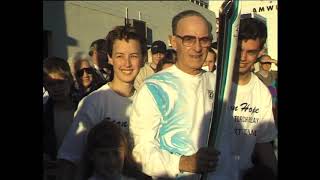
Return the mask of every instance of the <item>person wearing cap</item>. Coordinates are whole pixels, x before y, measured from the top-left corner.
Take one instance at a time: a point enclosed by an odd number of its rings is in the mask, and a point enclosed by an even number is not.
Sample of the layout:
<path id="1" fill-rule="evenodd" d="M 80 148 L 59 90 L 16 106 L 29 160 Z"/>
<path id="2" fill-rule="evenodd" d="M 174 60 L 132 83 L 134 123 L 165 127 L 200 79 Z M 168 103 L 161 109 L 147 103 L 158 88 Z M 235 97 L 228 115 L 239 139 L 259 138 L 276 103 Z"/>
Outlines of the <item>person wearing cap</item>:
<path id="1" fill-rule="evenodd" d="M 255 73 L 260 80 L 267 86 L 272 96 L 273 108 L 274 116 L 276 124 L 277 126 L 277 83 L 278 75 L 277 71 L 270 71 L 271 65 L 273 62 L 276 66 L 277 65 L 277 61 L 273 59 L 268 55 L 265 54 L 260 57 L 260 62 L 259 60 L 260 65 L 260 69 L 259 71 Z"/>
<path id="2" fill-rule="evenodd" d="M 152 62 L 150 63 L 146 63 L 143 68 L 142 67 L 138 75 L 135 80 L 134 85 L 135 89 L 138 90 L 142 84 L 145 79 L 150 76 L 156 72 L 156 68 L 158 64 L 165 56 L 167 49 L 166 44 L 162 41 L 158 40 L 158 41 L 153 42 L 151 48 L 152 58 Z"/>
<path id="3" fill-rule="evenodd" d="M 107 56 L 107 52 L 105 48 L 106 47 L 106 43 L 105 39 L 97 39 L 91 43 L 89 53 L 87 53 L 91 56 L 95 71 L 96 71 L 99 76 L 100 81 L 104 82 L 105 83 L 111 81 L 110 76 L 108 73 L 109 68 L 108 70 L 107 66 L 108 62 Z"/>
<path id="4" fill-rule="evenodd" d="M 273 59 L 268 55 L 265 54 L 260 57 L 260 62 L 259 60 L 260 65 L 260 69 L 259 71 L 255 73 L 258 77 L 265 85 L 270 86 L 272 85 L 272 82 L 277 80 L 277 71 L 270 71 L 271 67 L 272 62 L 273 63 L 276 65 L 277 65 L 277 61 Z"/>

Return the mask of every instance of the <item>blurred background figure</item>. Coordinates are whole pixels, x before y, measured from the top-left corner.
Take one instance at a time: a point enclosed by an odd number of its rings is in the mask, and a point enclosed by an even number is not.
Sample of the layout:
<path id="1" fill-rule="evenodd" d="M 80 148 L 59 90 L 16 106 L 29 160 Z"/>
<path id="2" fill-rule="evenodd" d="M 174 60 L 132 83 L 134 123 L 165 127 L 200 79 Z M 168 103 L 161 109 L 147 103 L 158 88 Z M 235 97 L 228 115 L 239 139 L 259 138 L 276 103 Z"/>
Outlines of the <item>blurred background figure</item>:
<path id="1" fill-rule="evenodd" d="M 56 57 L 49 57 L 43 61 L 43 81 L 45 90 L 47 90 L 48 96 L 47 102 L 44 104 L 43 113 L 43 152 L 44 174 L 44 178 L 51 178 L 56 176 L 55 172 L 56 168 L 56 159 L 57 151 L 61 144 L 63 139 L 71 124 L 73 119 L 73 114 L 76 108 L 76 106 L 73 100 L 72 95 L 74 91 L 73 79 L 72 77 L 70 68 L 66 60 Z"/>
<path id="2" fill-rule="evenodd" d="M 272 98 L 272 108 L 275 124 L 277 128 L 278 126 L 278 116 L 277 109 L 278 111 L 277 104 L 277 91 L 278 75 L 277 71 L 270 71 L 272 63 L 275 63 L 273 64 L 277 65 L 277 61 L 273 59 L 268 55 L 265 54 L 260 57 L 259 60 L 260 70 L 255 73 L 260 80 L 267 86 L 271 94 Z M 273 143 L 274 151 L 277 158 L 278 156 L 278 138 L 277 138 L 271 143 Z"/>
<path id="3" fill-rule="evenodd" d="M 273 63 L 276 65 L 277 65 L 277 61 L 273 59 L 268 55 L 262 55 L 259 60 L 260 65 L 260 69 L 259 71 L 255 73 L 260 80 L 267 86 L 272 96 L 273 110 L 274 117 L 276 125 L 277 126 L 278 119 L 277 118 L 277 84 L 278 72 L 276 71 L 270 71 L 271 67 L 272 62 Z"/>
<path id="4" fill-rule="evenodd" d="M 216 69 L 216 64 L 215 66 L 216 60 L 216 55 L 217 55 L 215 51 L 211 48 L 208 48 L 208 50 L 209 50 L 205 61 L 202 67 L 202 69 L 210 72 L 214 72 Z"/>
<path id="5" fill-rule="evenodd" d="M 139 73 L 134 82 L 134 87 L 137 91 L 138 90 L 145 79 L 155 73 L 156 71 L 157 66 L 160 61 L 163 60 L 166 54 L 167 49 L 166 44 L 162 41 L 158 40 L 153 42 L 151 47 L 151 51 L 152 55 L 151 54 L 152 60 L 152 62 L 150 63 L 145 63 L 145 65 L 141 68 Z"/>
<path id="6" fill-rule="evenodd" d="M 260 66 L 260 70 L 255 73 L 264 84 L 268 86 L 271 86 L 273 82 L 277 80 L 277 71 L 270 71 L 271 67 L 272 62 L 273 63 L 276 65 L 277 65 L 277 61 L 273 59 L 268 55 L 262 55 L 259 60 Z"/>
<path id="7" fill-rule="evenodd" d="M 156 68 L 156 72 L 158 72 L 162 70 L 172 66 L 174 63 L 175 65 L 176 59 L 177 58 L 176 51 L 173 49 L 168 49 L 166 52 L 165 57 L 158 63 Z"/>
<path id="8" fill-rule="evenodd" d="M 111 81 L 109 76 L 107 67 L 108 61 L 106 46 L 106 40 L 104 39 L 98 39 L 94 41 L 93 41 L 90 46 L 89 55 L 91 56 L 93 64 L 93 66 L 99 76 L 100 79 L 106 82 L 107 82 Z"/>
<path id="9" fill-rule="evenodd" d="M 70 68 L 66 60 L 56 57 L 50 57 L 44 60 L 43 69 L 43 80 L 45 89 L 48 91 L 49 97 L 44 109 L 43 115 L 44 125 L 44 150 L 52 159 L 56 159 L 57 150 L 61 144 L 65 134 L 72 122 L 73 116 L 74 111 L 76 107 L 72 98 L 72 93 L 74 90 L 73 83 L 73 79 L 71 73 Z"/>
<path id="10" fill-rule="evenodd" d="M 76 102 L 79 102 L 82 98 L 100 87 L 106 83 L 105 81 L 101 79 L 95 70 L 92 62 L 90 57 L 87 55 L 81 52 L 74 54 L 76 55 L 68 59 L 70 65 L 73 73 L 72 73 L 74 77 L 77 89 L 77 93 Z"/>

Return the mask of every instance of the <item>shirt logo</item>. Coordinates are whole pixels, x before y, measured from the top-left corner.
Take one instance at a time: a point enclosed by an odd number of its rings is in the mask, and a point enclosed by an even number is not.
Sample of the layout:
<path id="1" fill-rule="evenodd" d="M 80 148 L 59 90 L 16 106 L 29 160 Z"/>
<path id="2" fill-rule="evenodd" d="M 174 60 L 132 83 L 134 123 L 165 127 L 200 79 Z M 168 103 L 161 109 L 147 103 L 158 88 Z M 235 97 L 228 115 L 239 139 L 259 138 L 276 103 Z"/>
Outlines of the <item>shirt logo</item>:
<path id="1" fill-rule="evenodd" d="M 208 95 L 209 99 L 213 100 L 214 96 L 214 94 L 213 90 L 208 90 Z"/>

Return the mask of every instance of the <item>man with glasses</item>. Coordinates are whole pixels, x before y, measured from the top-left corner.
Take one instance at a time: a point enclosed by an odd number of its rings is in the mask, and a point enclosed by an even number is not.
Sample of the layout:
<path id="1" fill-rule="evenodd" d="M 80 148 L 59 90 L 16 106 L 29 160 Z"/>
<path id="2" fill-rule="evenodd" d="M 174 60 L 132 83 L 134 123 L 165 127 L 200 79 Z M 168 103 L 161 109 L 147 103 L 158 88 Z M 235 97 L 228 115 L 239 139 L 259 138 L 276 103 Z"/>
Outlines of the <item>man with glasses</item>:
<path id="1" fill-rule="evenodd" d="M 130 117 L 129 129 L 134 141 L 133 157 L 142 165 L 143 172 L 155 178 L 170 178 L 193 179 L 199 179 L 200 173 L 215 171 L 218 160 L 219 152 L 212 148 L 206 148 L 211 113 L 213 102 L 213 96 L 215 84 L 215 74 L 203 71 L 202 66 L 206 58 L 213 38 L 211 34 L 212 26 L 203 15 L 198 12 L 192 10 L 188 10 L 180 13 L 175 16 L 172 21 L 172 32 L 171 43 L 177 54 L 177 59 L 176 64 L 147 78 L 142 85 L 133 104 L 133 110 Z"/>

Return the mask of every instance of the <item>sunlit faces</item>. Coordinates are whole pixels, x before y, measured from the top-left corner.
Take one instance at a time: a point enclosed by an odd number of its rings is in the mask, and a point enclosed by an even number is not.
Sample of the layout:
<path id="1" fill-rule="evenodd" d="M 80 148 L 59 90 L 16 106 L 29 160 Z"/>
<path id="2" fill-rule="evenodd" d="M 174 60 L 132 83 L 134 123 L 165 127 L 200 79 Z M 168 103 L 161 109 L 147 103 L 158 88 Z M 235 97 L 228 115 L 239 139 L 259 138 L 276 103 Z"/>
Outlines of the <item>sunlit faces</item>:
<path id="1" fill-rule="evenodd" d="M 123 147 L 116 147 L 114 148 L 97 148 L 93 151 L 93 155 L 92 157 L 94 165 L 94 170 L 95 168 L 96 173 L 106 178 L 107 179 L 116 179 L 121 175 L 124 163 L 125 157 L 125 148 Z"/>
<path id="2" fill-rule="evenodd" d="M 157 65 L 161 59 L 162 60 L 165 56 L 165 54 L 160 52 L 156 52 L 158 53 L 152 54 L 152 62 Z"/>
<path id="3" fill-rule="evenodd" d="M 241 45 L 240 49 L 239 47 L 237 53 L 239 54 L 236 56 L 240 58 L 239 71 L 240 74 L 246 74 L 251 72 L 251 68 L 252 66 L 256 61 L 258 56 L 261 51 L 260 46 L 260 39 L 257 38 L 256 40 L 251 39 L 247 40 L 242 40 Z"/>
<path id="4" fill-rule="evenodd" d="M 92 69 L 89 64 L 86 60 L 82 60 L 80 64 L 80 69 L 78 70 L 83 70 L 83 75 L 80 77 L 78 77 L 82 86 L 86 88 L 88 88 L 91 84 L 93 80 L 93 76 L 91 71 L 84 70 L 87 69 L 91 68 Z"/>
<path id="5" fill-rule="evenodd" d="M 133 82 L 139 71 L 142 61 L 142 54 L 139 41 L 131 39 L 127 42 L 126 40 L 116 40 L 113 45 L 113 48 L 112 57 L 109 57 L 110 62 L 113 66 L 114 70 L 114 80 L 119 80 L 123 82 L 129 83 L 133 83 Z"/>
<path id="6" fill-rule="evenodd" d="M 70 84 L 69 80 L 60 73 L 56 72 L 57 73 L 49 73 L 47 77 L 44 80 L 44 85 L 47 90 L 49 93 L 50 97 L 51 97 L 56 101 L 61 101 L 63 100 L 69 95 L 70 91 Z"/>
<path id="7" fill-rule="evenodd" d="M 176 64 L 178 68 L 187 73 L 192 74 L 198 74 L 201 70 L 201 68 L 206 58 L 208 51 L 208 47 L 203 47 L 200 45 L 199 38 L 208 37 L 210 32 L 208 32 L 208 26 L 205 20 L 200 17 L 196 16 L 191 16 L 183 18 L 179 21 L 177 25 L 176 34 L 182 37 L 185 36 L 193 36 L 197 37 L 196 43 L 189 47 L 182 45 L 182 39 L 175 36 L 172 37 L 172 44 L 173 48 L 177 51 L 177 60 Z"/>

